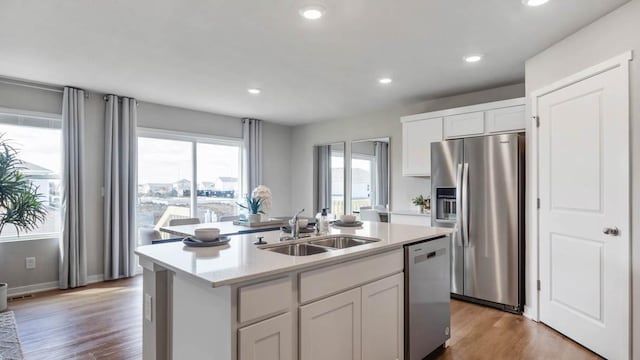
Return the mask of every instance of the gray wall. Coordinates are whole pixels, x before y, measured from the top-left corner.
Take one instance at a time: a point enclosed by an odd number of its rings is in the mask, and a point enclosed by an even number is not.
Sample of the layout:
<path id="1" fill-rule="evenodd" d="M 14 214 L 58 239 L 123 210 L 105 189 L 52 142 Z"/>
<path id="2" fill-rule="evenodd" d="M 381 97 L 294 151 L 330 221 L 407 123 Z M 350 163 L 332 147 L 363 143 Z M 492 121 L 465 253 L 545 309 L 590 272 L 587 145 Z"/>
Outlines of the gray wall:
<path id="1" fill-rule="evenodd" d="M 430 191 L 430 183 L 428 178 L 410 177 L 402 177 L 402 129 L 400 121 L 401 116 L 481 103 L 502 100 L 524 96 L 524 84 L 517 84 L 497 88 L 438 99 L 420 102 L 410 105 L 403 106 L 372 114 L 312 124 L 297 126 L 293 129 L 291 154 L 293 163 L 296 167 L 296 177 L 292 184 L 292 208 L 297 209 L 301 208 L 312 209 L 313 201 L 313 145 L 347 141 L 347 160 L 350 152 L 351 141 L 373 138 L 390 137 L 390 151 L 391 193 L 390 206 L 392 210 L 403 210 L 412 208 L 411 199 L 420 194 L 428 195 Z M 350 169 L 346 169 L 348 177 Z"/>
<path id="2" fill-rule="evenodd" d="M 104 174 L 104 107 L 103 94 L 90 93 L 86 103 L 86 171 L 84 175 L 87 186 L 87 238 L 88 274 L 100 277 L 103 271 L 103 203 L 101 194 Z M 9 283 L 10 287 L 20 287 L 57 281 L 58 261 L 58 239 L 44 239 L 12 242 L 0 242 L 0 281 Z M 139 126 L 144 127 L 240 138 L 242 134 L 241 120 L 237 118 L 167 106 L 150 103 L 141 103 L 138 108 Z M 264 183 L 272 188 L 274 196 L 272 215 L 290 214 L 291 193 L 290 189 L 291 179 L 289 175 L 290 163 L 291 127 L 269 123 L 264 123 Z M 8 84 L 0 82 L 0 107 L 54 113 L 61 113 L 62 93 Z M 29 256 L 35 256 L 37 260 L 37 268 L 33 270 L 25 270 L 25 259 Z"/>
<path id="3" fill-rule="evenodd" d="M 631 117 L 632 207 L 632 255 L 633 277 L 633 344 L 640 344 L 640 216 L 637 215 L 640 210 L 640 60 L 637 59 L 640 54 L 640 0 L 634 0 L 574 34 L 526 62 L 526 89 L 528 93 L 630 50 L 633 50 L 635 59 L 630 63 Z M 640 359 L 640 351 L 635 349 L 633 359 Z"/>

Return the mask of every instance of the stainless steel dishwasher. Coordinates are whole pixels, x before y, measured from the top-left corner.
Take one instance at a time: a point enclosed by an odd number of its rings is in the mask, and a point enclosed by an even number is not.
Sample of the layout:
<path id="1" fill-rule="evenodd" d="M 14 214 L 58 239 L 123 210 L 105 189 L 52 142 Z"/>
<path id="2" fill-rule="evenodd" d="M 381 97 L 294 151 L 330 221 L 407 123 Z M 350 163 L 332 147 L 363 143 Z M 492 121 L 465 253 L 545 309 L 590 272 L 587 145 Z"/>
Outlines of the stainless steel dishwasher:
<path id="1" fill-rule="evenodd" d="M 437 239 L 412 244 L 405 246 L 405 360 L 421 360 L 446 342 L 450 337 L 450 239 L 448 235 Z"/>

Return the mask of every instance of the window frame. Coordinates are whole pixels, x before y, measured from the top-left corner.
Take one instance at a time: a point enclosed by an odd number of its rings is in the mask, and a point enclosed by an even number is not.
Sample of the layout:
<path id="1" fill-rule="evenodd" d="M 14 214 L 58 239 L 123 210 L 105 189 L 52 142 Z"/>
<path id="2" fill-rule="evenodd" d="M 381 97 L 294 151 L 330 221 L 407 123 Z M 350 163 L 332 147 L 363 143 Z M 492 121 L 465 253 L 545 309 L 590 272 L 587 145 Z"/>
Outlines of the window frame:
<path id="1" fill-rule="evenodd" d="M 235 146 L 239 146 L 240 154 L 238 161 L 240 176 L 239 182 L 242 193 L 245 174 L 243 165 L 244 143 L 243 139 L 239 138 L 206 134 L 203 134 L 172 130 L 144 127 L 137 127 L 136 140 L 141 137 L 151 138 L 165 140 L 171 140 L 187 142 L 191 142 L 192 160 L 192 170 L 191 174 L 192 178 L 190 193 L 190 211 L 192 218 L 197 212 L 197 185 L 198 181 L 197 160 L 198 159 L 197 148 L 198 143 L 205 144 Z M 136 175 L 136 188 L 140 184 Z M 138 154 L 136 154 L 136 162 L 138 158 Z M 136 169 L 138 168 L 138 164 L 136 164 Z"/>
<path id="2" fill-rule="evenodd" d="M 54 113 L 34 111 L 3 107 L 0 107 L 0 114 L 28 117 L 59 122 L 61 123 L 61 138 L 63 137 L 62 128 L 63 124 L 62 113 Z M 0 235 L 0 244 L 3 243 L 40 240 L 49 240 L 54 239 L 59 240 L 62 236 L 64 223 L 58 232 L 52 232 L 32 234 L 27 234 L 4 236 Z M 62 156 L 64 157 L 64 143 L 63 146 L 60 150 Z M 64 189 L 64 176 L 61 180 Z M 62 213 L 60 218 L 63 218 Z"/>

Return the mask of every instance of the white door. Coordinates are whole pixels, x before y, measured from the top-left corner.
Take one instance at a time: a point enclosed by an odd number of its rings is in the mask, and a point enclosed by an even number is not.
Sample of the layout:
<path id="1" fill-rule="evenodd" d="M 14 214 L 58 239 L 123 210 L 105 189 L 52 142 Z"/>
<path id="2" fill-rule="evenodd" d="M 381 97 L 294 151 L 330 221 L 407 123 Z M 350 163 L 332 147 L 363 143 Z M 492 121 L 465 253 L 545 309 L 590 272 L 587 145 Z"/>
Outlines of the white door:
<path id="1" fill-rule="evenodd" d="M 362 359 L 371 360 L 402 360 L 404 356 L 404 339 L 403 335 L 404 329 L 404 293 L 403 289 L 404 279 L 404 272 L 366 285 L 362 287 Z"/>
<path id="2" fill-rule="evenodd" d="M 358 288 L 300 307 L 300 360 L 361 360 L 361 290 Z"/>
<path id="3" fill-rule="evenodd" d="M 293 325 L 291 313 L 287 313 L 271 319 L 266 320 L 250 326 L 243 328 L 238 331 L 239 353 L 238 360 L 293 360 Z"/>
<path id="4" fill-rule="evenodd" d="M 533 111 L 539 118 L 539 185 L 540 209 L 539 213 L 540 265 L 540 320 L 555 329 L 602 356 L 611 359 L 629 359 L 630 273 L 629 140 L 628 66 L 623 60 L 612 66 L 588 71 L 543 95 L 534 96 Z"/>

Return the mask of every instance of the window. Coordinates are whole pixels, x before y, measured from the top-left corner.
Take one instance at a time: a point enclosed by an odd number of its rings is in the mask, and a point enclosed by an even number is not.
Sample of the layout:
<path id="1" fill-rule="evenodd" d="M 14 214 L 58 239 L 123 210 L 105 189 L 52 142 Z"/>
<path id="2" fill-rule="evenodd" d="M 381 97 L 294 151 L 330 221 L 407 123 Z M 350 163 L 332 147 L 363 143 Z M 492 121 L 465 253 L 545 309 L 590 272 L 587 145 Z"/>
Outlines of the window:
<path id="1" fill-rule="evenodd" d="M 202 222 L 216 221 L 222 216 L 237 215 L 237 203 L 242 183 L 241 174 L 241 141 L 187 135 L 182 133 L 140 129 L 138 139 L 138 184 L 137 225 L 139 229 L 156 229 L 168 225 L 171 219 L 197 217 Z"/>
<path id="2" fill-rule="evenodd" d="M 62 185 L 61 180 L 63 155 L 62 138 L 62 123 L 60 115 L 32 114 L 27 112 L 21 113 L 0 112 L 0 133 L 18 152 L 18 157 L 22 162 L 22 172 L 38 189 L 39 194 L 47 212 L 47 217 L 45 222 L 29 233 L 19 232 L 12 226 L 7 224 L 0 235 L 0 241 L 36 239 L 58 237 L 62 229 L 61 216 Z"/>
<path id="3" fill-rule="evenodd" d="M 372 206 L 371 193 L 373 181 L 374 159 L 372 156 L 352 154 L 352 212 L 359 212 L 362 206 Z"/>
<path id="4" fill-rule="evenodd" d="M 331 190 L 331 208 L 330 210 L 332 214 L 344 214 L 344 150 L 335 150 L 331 149 L 331 183 L 332 181 Z"/>

